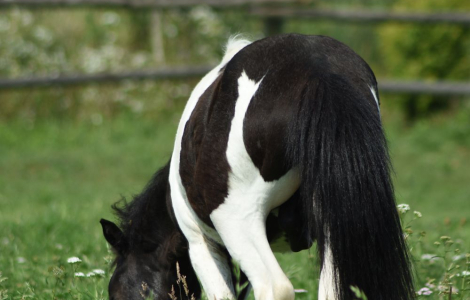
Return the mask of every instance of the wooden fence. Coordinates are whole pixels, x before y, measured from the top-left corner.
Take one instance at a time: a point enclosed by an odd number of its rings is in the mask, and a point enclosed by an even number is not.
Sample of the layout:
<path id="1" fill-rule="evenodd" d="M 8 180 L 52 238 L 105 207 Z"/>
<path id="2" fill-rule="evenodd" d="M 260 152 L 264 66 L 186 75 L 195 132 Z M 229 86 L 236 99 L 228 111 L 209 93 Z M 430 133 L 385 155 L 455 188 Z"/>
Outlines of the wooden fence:
<path id="1" fill-rule="evenodd" d="M 250 15 L 264 19 L 266 35 L 282 32 L 284 21 L 292 18 L 325 19 L 337 22 L 371 23 L 394 22 L 406 22 L 426 24 L 436 24 L 447 23 L 466 27 L 470 27 L 470 13 L 453 12 L 449 13 L 419 13 L 415 12 L 401 13 L 364 10 L 358 11 L 329 10 L 313 9 L 302 5 L 309 1 L 301 0 L 0 0 L 0 10 L 15 7 L 50 9 L 66 7 L 70 8 L 83 6 L 102 7 L 118 7 L 128 9 L 161 9 L 180 8 L 204 4 L 218 9 L 237 8 L 243 8 Z M 9 89 L 31 87 L 44 87 L 60 85 L 70 85 L 109 82 L 125 80 L 140 80 L 147 79 L 151 80 L 199 77 L 211 69 L 211 66 L 188 66 L 141 71 L 84 75 L 80 74 L 11 79 L 0 78 L 0 89 Z M 398 93 L 444 95 L 470 95 L 470 82 L 437 82 L 429 83 L 425 82 L 395 81 L 379 80 L 381 92 Z"/>

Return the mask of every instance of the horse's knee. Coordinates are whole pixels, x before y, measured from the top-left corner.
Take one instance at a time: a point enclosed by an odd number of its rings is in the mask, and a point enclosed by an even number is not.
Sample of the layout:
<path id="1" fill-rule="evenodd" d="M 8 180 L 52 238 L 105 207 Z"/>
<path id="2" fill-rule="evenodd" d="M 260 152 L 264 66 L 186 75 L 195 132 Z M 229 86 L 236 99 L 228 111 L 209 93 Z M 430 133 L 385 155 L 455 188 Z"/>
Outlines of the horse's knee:
<path id="1" fill-rule="evenodd" d="M 294 289 L 290 281 L 287 281 L 281 284 L 278 284 L 273 287 L 274 291 L 274 299 L 279 300 L 293 300 L 295 296 L 294 295 Z"/>

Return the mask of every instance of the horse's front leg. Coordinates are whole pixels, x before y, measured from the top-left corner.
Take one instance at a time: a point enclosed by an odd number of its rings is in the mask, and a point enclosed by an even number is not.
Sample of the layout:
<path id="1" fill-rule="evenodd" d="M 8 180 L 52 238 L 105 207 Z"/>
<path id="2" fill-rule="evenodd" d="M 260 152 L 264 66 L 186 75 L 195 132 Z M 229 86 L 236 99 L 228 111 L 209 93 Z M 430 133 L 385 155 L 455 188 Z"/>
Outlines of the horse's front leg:
<path id="1" fill-rule="evenodd" d="M 230 264 L 225 250 L 222 250 L 220 246 L 213 241 L 213 239 L 208 238 L 208 233 L 214 230 L 200 222 L 190 207 L 183 191 L 177 188 L 171 189 L 172 202 L 176 218 L 179 226 L 188 242 L 189 252 L 191 263 L 206 294 L 207 298 L 211 300 L 228 299 L 235 299 L 235 295 Z"/>
<path id="2" fill-rule="evenodd" d="M 277 207 L 292 195 L 298 186 L 298 177 L 296 171 L 292 170 L 278 180 L 267 182 L 254 170 L 251 177 L 236 177 L 232 175 L 229 185 L 229 192 L 224 202 L 209 215 L 225 246 L 232 257 L 239 263 L 241 268 L 248 278 L 252 286 L 257 300 L 294 300 L 294 288 L 280 267 L 270 247 L 266 232 L 266 217 L 273 207 Z"/>
<path id="3" fill-rule="evenodd" d="M 232 272 L 226 252 L 220 246 L 209 240 L 203 235 L 195 233 L 195 234 L 187 236 L 189 244 L 189 253 L 193 267 L 205 291 L 207 298 L 211 300 L 226 299 L 235 299 L 234 285 L 232 281 Z"/>
<path id="4" fill-rule="evenodd" d="M 294 291 L 292 285 L 281 269 L 269 245 L 266 233 L 264 215 L 256 212 L 251 213 L 247 216 L 240 218 L 230 205 L 223 204 L 211 214 L 211 218 L 215 226 L 230 254 L 240 265 L 241 269 L 244 271 L 253 287 L 256 300 L 290 300 L 294 299 Z"/>

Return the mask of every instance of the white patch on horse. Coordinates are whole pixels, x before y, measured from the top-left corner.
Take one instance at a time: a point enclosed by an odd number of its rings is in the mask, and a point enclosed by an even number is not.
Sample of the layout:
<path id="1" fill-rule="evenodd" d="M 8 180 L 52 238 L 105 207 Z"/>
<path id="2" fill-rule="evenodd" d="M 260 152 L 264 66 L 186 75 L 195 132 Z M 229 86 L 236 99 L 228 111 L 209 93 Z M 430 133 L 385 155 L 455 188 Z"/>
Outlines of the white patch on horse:
<path id="1" fill-rule="evenodd" d="M 294 299 L 294 291 L 292 285 L 281 269 L 272 252 L 266 236 L 266 218 L 270 211 L 284 202 L 293 194 L 298 187 L 300 182 L 298 171 L 294 169 L 290 171 L 278 180 L 265 182 L 263 178 L 247 152 L 243 138 L 243 123 L 247 109 L 262 80 L 257 83 L 249 79 L 244 71 L 238 81 L 238 97 L 230 130 L 226 154 L 231 169 L 229 175 L 228 194 L 223 204 L 213 211 L 210 216 L 213 223 L 231 256 L 238 262 L 252 284 L 256 299 Z"/>
<path id="2" fill-rule="evenodd" d="M 234 55 L 244 47 L 250 43 L 246 41 L 230 40 L 227 48 L 226 53 L 221 63 L 204 77 L 198 84 L 193 91 L 187 103 L 178 127 L 170 168 L 169 179 L 173 207 L 178 224 L 189 243 L 189 252 L 192 264 L 209 299 L 234 298 L 234 294 L 230 268 L 226 258 L 218 250 L 210 240 L 222 243 L 222 242 L 217 232 L 208 226 L 199 219 L 188 201 L 186 192 L 179 173 L 181 146 L 185 126 L 191 115 L 199 99 L 204 92 L 218 77 L 221 69 Z"/>
<path id="3" fill-rule="evenodd" d="M 376 92 L 374 88 L 373 87 L 369 87 L 371 91 L 371 93 L 372 93 L 377 105 L 377 107 L 380 113 L 380 107 Z"/>
<path id="4" fill-rule="evenodd" d="M 320 277 L 319 287 L 318 294 L 318 300 L 336 300 L 335 288 L 333 268 L 333 260 L 332 256 L 331 251 L 327 243 L 324 255 L 324 259 Z"/>

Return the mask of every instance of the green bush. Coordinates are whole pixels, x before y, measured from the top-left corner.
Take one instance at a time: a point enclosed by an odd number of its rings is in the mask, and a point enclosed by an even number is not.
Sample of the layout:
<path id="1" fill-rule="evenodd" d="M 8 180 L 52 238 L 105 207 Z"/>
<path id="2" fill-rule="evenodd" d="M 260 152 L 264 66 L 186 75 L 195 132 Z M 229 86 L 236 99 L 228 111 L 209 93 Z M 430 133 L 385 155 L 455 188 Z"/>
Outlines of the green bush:
<path id="1" fill-rule="evenodd" d="M 387 76 L 401 79 L 434 81 L 443 80 L 456 81 L 469 80 L 470 70 L 470 28 L 457 25 L 442 24 L 428 25 L 388 23 L 378 28 L 378 41 L 383 57 L 383 63 Z M 470 10 L 470 2 L 458 0 L 419 0 L 415 1 L 399 0 L 394 5 L 394 11 L 419 12 L 427 11 L 432 12 Z M 410 119 L 427 114 L 435 110 L 449 107 L 451 98 L 425 95 L 403 96 L 402 101 L 398 101 Z"/>

